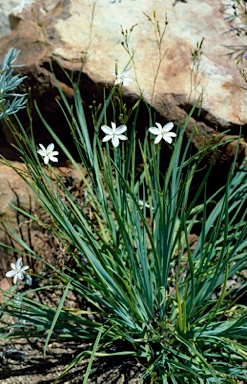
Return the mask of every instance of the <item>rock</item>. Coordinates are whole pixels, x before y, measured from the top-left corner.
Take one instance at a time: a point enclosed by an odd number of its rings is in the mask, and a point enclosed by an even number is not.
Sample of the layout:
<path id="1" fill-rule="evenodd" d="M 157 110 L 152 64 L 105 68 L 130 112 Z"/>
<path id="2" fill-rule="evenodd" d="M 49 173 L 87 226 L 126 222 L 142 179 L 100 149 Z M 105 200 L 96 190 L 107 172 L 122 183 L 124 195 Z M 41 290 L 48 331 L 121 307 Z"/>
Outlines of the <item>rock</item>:
<path id="1" fill-rule="evenodd" d="M 22 0 L 22 2 L 18 2 L 17 6 L 11 9 L 9 16 L 9 20 L 10 28 L 11 30 L 15 29 L 21 20 L 25 20 L 32 21 L 38 23 L 39 23 L 40 18 L 44 18 L 45 15 L 51 10 L 55 7 L 58 1 L 50 0 L 39 1 L 31 0 Z"/>
<path id="2" fill-rule="evenodd" d="M 27 5 L 33 1 L 34 0 L 0 0 L 0 26 L 1 24 L 0 31 L 0 36 L 4 36 L 5 35 L 11 31 L 11 27 L 10 25 L 11 23 L 9 19 L 9 16 L 12 12 L 16 14 L 17 18 L 22 8 L 25 9 Z"/>
<path id="3" fill-rule="evenodd" d="M 135 50 L 134 60 L 136 64 L 130 63 L 131 74 L 138 82 L 133 81 L 128 87 L 124 87 L 125 102 L 130 105 L 139 97 L 141 89 L 147 102 L 151 104 L 156 113 L 157 120 L 162 123 L 170 120 L 177 121 L 184 117 L 203 90 L 203 99 L 202 106 L 197 108 L 189 125 L 188 134 L 198 120 L 199 142 L 196 134 L 193 141 L 196 147 L 216 133 L 230 127 L 232 135 L 237 134 L 240 122 L 247 124 L 246 91 L 241 88 L 242 80 L 236 68 L 236 61 L 228 55 L 239 45 L 239 39 L 233 34 L 228 34 L 230 26 L 223 7 L 227 2 L 218 2 L 194 0 L 193 2 L 177 2 L 174 6 L 174 0 L 157 0 L 153 2 L 146 0 L 132 0 L 91 2 L 84 0 L 60 0 L 52 2 L 52 6 L 39 7 L 40 2 L 36 1 L 22 17 L 16 28 L 11 33 L 0 40 L 0 52 L 4 53 L 12 46 L 22 50 L 18 61 L 27 65 L 18 69 L 21 74 L 28 76 L 23 90 L 31 92 L 32 98 L 36 99 L 44 116 L 62 140 L 66 142 L 69 150 L 74 151 L 73 143 L 64 118 L 55 99 L 59 100 L 58 94 L 50 66 L 51 62 L 60 85 L 72 103 L 73 91 L 62 69 L 66 69 L 76 79 L 80 76 L 80 87 L 87 118 L 91 121 L 90 105 L 101 102 L 103 86 L 114 82 L 115 77 L 111 73 L 117 64 L 121 72 L 129 62 L 129 56 L 121 45 L 127 30 L 132 29 L 130 41 L 130 51 Z M 166 13 L 168 22 L 160 53 L 165 55 L 154 87 L 155 70 L 159 61 L 159 52 L 153 26 L 147 15 L 154 21 L 154 9 L 162 32 L 166 24 Z M 35 112 L 33 118 L 36 139 L 47 145 L 47 134 Z M 192 52 L 197 48 L 201 60 L 199 73 L 195 74 L 191 85 Z M 148 124 L 148 114 L 142 107 L 137 128 L 141 137 Z M 197 45 L 204 39 L 202 56 Z M 9 143 L 14 139 L 5 131 Z M 25 112 L 21 110 L 20 115 L 26 119 Z M 44 0 L 44 4 L 51 4 L 49 0 Z M 198 116 L 200 107 L 202 113 Z"/>
<path id="4" fill-rule="evenodd" d="M 4 164 L 0 164 L 0 178 L 1 182 L 0 201 L 0 213 L 1 217 L 4 217 L 5 222 L 10 222 L 12 225 L 14 222 L 14 216 L 16 222 L 16 211 L 9 206 L 10 203 L 16 205 L 20 204 L 20 207 L 29 211 L 31 207 L 30 208 L 31 201 L 34 195 L 27 185 L 17 173 L 9 166 Z M 19 169 L 23 171 L 25 170 L 25 166 L 21 163 L 15 162 L 10 163 Z"/>
<path id="5" fill-rule="evenodd" d="M 0 281 L 0 290 L 1 290 L 5 291 L 9 290 L 11 286 L 10 279 L 4 278 Z M 0 292 L 0 304 L 4 302 L 7 298 L 3 292 L 1 291 Z"/>
<path id="6" fill-rule="evenodd" d="M 1 183 L 0 198 L 0 215 L 1 219 L 0 226 L 0 243 L 7 244 L 13 247 L 14 242 L 14 238 L 10 241 L 8 234 L 4 232 L 3 228 L 5 228 L 6 232 L 11 233 L 11 228 L 18 233 L 39 256 L 44 256 L 47 261 L 53 262 L 56 255 L 51 249 L 50 242 L 47 235 L 42 227 L 36 223 L 34 225 L 25 216 L 18 212 L 8 204 L 12 204 L 42 219 L 47 220 L 47 218 L 41 209 L 35 194 L 15 171 L 11 166 L 16 167 L 24 173 L 27 167 L 22 163 L 12 161 L 10 166 L 0 163 L 0 179 Z M 64 182 L 69 181 L 67 182 L 75 187 L 80 183 L 81 179 L 80 175 L 75 169 L 66 167 L 54 168 L 54 171 L 64 178 Z M 22 255 L 15 254 L 0 246 L 0 280 L 4 277 L 6 272 L 9 268 L 10 262 Z M 36 271 L 41 269 L 41 263 L 37 261 L 31 260 L 25 257 L 22 262 L 34 269 L 34 263 Z M 20 250 L 20 246 L 15 244 L 16 248 Z"/>

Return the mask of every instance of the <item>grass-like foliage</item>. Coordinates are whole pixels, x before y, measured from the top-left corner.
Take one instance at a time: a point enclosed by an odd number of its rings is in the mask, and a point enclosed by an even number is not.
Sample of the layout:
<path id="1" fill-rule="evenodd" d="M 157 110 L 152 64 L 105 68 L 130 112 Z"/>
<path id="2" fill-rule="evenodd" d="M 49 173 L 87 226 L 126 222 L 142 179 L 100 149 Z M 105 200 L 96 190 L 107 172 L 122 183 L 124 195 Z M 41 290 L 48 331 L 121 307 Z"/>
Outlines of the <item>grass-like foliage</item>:
<path id="1" fill-rule="evenodd" d="M 102 143 L 100 125 L 111 125 L 107 119 L 109 107 L 117 125 L 119 115 L 126 116 L 126 108 L 121 101 L 122 93 L 121 85 L 114 86 L 108 95 L 104 95 L 102 105 L 94 122 L 94 132 L 89 132 L 77 84 L 73 84 L 75 95 L 72 109 L 58 85 L 61 97 L 61 110 L 68 123 L 77 152 L 74 158 L 44 119 L 37 104 L 37 110 L 44 125 L 54 139 L 55 147 L 64 153 L 80 175 L 84 190 L 84 200 L 76 198 L 50 163 L 46 167 L 38 153 L 30 127 L 28 135 L 17 117 L 18 130 L 8 122 L 16 141 L 16 146 L 27 168 L 26 173 L 7 161 L 3 160 L 21 176 L 36 194 L 39 203 L 50 218 L 42 223 L 41 219 L 16 207 L 19 211 L 51 232 L 66 254 L 70 255 L 74 263 L 72 267 L 59 268 L 46 262 L 47 267 L 53 270 L 54 281 L 33 289 L 27 289 L 18 301 L 13 293 L 2 307 L 1 312 L 5 317 L 9 314 L 21 320 L 10 327 L 1 325 L 0 338 L 40 336 L 45 338 L 45 353 L 50 338 L 75 339 L 94 344 L 75 358 L 68 369 L 81 359 L 91 356 L 84 382 L 89 378 L 94 356 L 121 355 L 136 356 L 146 369 L 143 376 L 149 382 L 174 383 L 235 383 L 247 380 L 245 364 L 247 360 L 247 307 L 241 304 L 241 296 L 246 290 L 247 285 L 240 273 L 247 269 L 247 228 L 246 221 L 247 187 L 247 165 L 245 160 L 237 171 L 233 163 L 226 185 L 212 196 L 208 196 L 207 183 L 210 172 L 210 167 L 196 190 L 192 189 L 194 177 L 201 169 L 200 161 L 205 156 L 205 148 L 191 156 L 191 140 L 185 141 L 184 134 L 196 104 L 186 120 L 177 124 L 177 137 L 172 145 L 155 144 L 147 128 L 154 125 L 150 108 L 146 127 L 147 133 L 143 142 L 137 139 L 136 127 L 139 116 L 139 102 L 130 110 L 132 121 L 127 130 L 128 141 L 121 141 L 119 146 L 113 147 L 110 141 Z M 58 308 L 51 308 L 35 300 L 29 295 L 38 290 L 45 291 L 53 285 L 65 289 Z M 10 226 L 9 234 L 25 255 L 42 260 L 42 255 L 37 255 Z M 85 305 L 75 311 L 64 308 L 64 303 L 68 290 L 73 290 Z M 228 280 L 237 275 L 243 286 L 228 287 Z M 169 154 L 169 162 L 161 167 L 164 151 Z M 191 234 L 197 234 L 196 243 L 191 247 Z M 114 343 L 116 350 L 108 349 Z M 206 150 L 215 150 L 213 145 Z"/>
<path id="2" fill-rule="evenodd" d="M 13 75 L 13 71 L 15 67 L 20 67 L 20 65 L 15 65 L 14 63 L 18 56 L 20 52 L 19 50 L 12 48 L 7 52 L 0 66 L 0 120 L 12 114 L 17 113 L 21 109 L 26 108 L 26 94 L 20 94 L 13 92 L 23 81 L 27 77 L 20 77 L 20 74 Z"/>

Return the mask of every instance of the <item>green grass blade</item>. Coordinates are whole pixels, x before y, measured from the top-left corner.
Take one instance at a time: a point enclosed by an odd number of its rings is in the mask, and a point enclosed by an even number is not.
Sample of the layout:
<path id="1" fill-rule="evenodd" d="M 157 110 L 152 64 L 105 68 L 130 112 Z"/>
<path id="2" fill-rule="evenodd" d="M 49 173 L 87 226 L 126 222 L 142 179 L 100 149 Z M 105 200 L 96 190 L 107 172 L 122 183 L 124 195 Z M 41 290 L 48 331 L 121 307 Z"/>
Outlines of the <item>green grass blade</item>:
<path id="1" fill-rule="evenodd" d="M 70 282 L 69 282 L 66 287 L 65 289 L 62 297 L 57 308 L 55 315 L 52 322 L 51 326 L 47 335 L 44 347 L 44 357 L 46 354 L 46 352 L 49 341 L 52 335 L 53 331 L 55 327 L 60 314 L 69 289 L 71 285 L 70 286 Z"/>

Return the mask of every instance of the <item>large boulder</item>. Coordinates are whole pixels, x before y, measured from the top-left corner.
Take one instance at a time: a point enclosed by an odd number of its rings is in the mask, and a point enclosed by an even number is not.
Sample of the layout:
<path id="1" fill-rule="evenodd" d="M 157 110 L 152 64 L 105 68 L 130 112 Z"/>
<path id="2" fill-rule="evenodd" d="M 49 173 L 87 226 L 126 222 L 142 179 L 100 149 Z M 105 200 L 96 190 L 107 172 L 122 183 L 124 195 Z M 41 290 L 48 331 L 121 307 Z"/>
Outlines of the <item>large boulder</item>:
<path id="1" fill-rule="evenodd" d="M 176 122 L 185 116 L 203 91 L 202 105 L 198 105 L 189 124 L 188 135 L 198 120 L 199 135 L 195 135 L 194 143 L 197 148 L 228 127 L 233 135 L 239 133 L 239 124 L 247 124 L 247 113 L 246 92 L 241 86 L 243 82 L 236 67 L 236 61 L 232 53 L 239 45 L 239 39 L 233 34 L 228 33 L 230 29 L 229 21 L 224 6 L 227 1 L 212 2 L 211 0 L 187 2 L 168 0 L 121 0 L 103 0 L 99 1 L 79 0 L 53 0 L 44 0 L 41 6 L 38 0 L 25 9 L 25 13 L 18 15 L 19 21 L 13 31 L 0 40 L 0 50 L 2 57 L 11 46 L 22 50 L 18 60 L 26 66 L 18 69 L 21 74 L 28 76 L 23 89 L 32 93 L 45 117 L 62 139 L 72 148 L 66 123 L 55 99 L 58 95 L 51 68 L 51 62 L 60 85 L 72 101 L 73 91 L 63 69 L 79 80 L 83 102 L 89 122 L 91 117 L 90 104 L 102 102 L 102 90 L 105 85 L 115 82 L 113 73 L 117 62 L 119 72 L 128 65 L 133 82 L 123 89 L 126 102 L 129 106 L 142 94 L 155 111 L 157 119 L 161 123 L 172 120 Z M 34 124 L 37 140 L 47 143 L 47 133 L 34 113 Z M 143 107 L 138 122 L 138 130 L 140 134 L 148 127 L 148 116 Z M 192 72 L 192 54 L 200 56 L 199 67 Z M 157 39 L 165 27 L 166 31 L 159 51 Z M 163 60 L 154 85 L 159 58 L 164 56 Z M 130 61 L 127 49 L 134 54 L 134 61 Z M 198 47 L 204 37 L 202 52 Z M 5 129 L 8 142 L 12 140 Z M 130 44 L 127 48 L 126 38 Z M 245 148 L 245 140 L 241 145 Z"/>

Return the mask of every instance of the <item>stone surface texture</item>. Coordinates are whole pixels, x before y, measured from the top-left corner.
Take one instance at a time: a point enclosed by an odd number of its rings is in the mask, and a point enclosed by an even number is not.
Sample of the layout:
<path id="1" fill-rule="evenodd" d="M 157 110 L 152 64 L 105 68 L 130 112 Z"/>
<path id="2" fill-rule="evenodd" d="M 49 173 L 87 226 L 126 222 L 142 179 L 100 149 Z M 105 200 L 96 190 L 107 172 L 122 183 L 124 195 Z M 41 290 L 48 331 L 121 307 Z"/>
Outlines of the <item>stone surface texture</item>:
<path id="1" fill-rule="evenodd" d="M 17 18 L 19 13 L 19 12 L 23 6 L 23 12 L 27 5 L 31 4 L 33 0 L 24 0 L 26 1 L 20 0 L 0 0 L 0 37 L 1 37 L 11 32 L 11 28 L 10 24 L 9 15 L 12 13 L 16 15 Z"/>
<path id="2" fill-rule="evenodd" d="M 42 106 L 45 116 L 57 116 L 57 106 L 53 99 L 56 92 L 50 69 L 50 60 L 52 56 L 66 69 L 78 74 L 82 68 L 81 89 L 84 103 L 87 107 L 93 100 L 101 101 L 103 84 L 113 83 L 115 77 L 111 74 L 117 62 L 120 72 L 128 65 L 134 81 L 124 90 L 127 99 L 135 100 L 142 92 L 145 98 L 165 121 L 180 119 L 185 108 L 193 104 L 203 90 L 202 114 L 200 118 L 210 130 L 222 131 L 227 128 L 237 131 L 240 123 L 247 124 L 247 114 L 246 91 L 240 87 L 244 85 L 236 66 L 236 59 L 230 55 L 240 43 L 239 38 L 229 32 L 230 26 L 228 17 L 229 9 L 227 0 L 214 2 L 210 0 L 187 2 L 180 2 L 157 0 L 151 2 L 146 0 L 122 0 L 121 2 L 108 0 L 44 0 L 34 2 L 18 15 L 20 21 L 12 32 L 0 40 L 0 51 L 2 56 L 11 45 L 22 50 L 18 61 L 26 64 L 19 71 L 28 76 L 25 84 Z M 159 61 L 159 52 L 153 26 L 147 15 L 153 19 L 154 9 L 162 32 L 165 26 L 167 16 L 168 23 L 161 47 L 161 54 L 164 58 L 160 66 L 154 89 L 153 87 L 155 75 Z M 198 75 L 193 74 L 191 84 L 192 53 L 204 37 L 204 41 Z M 134 26 L 129 43 L 130 51 L 134 53 L 134 62 L 129 62 L 129 56 L 121 44 L 124 38 L 121 29 L 129 31 Z M 54 65 L 54 69 L 64 90 L 71 97 L 73 93 L 61 70 Z M 64 124 L 57 117 L 57 124 Z"/>
<path id="3" fill-rule="evenodd" d="M 166 52 L 157 80 L 153 104 L 162 115 L 167 113 L 164 105 L 172 95 L 176 104 L 183 105 L 187 103 L 191 88 L 190 77 L 191 53 L 201 39 L 205 39 L 203 54 L 201 58 L 200 84 L 195 95 L 192 94 L 191 103 L 198 96 L 200 91 L 204 88 L 204 100 L 203 107 L 221 126 L 226 126 L 230 123 L 237 124 L 241 121 L 246 122 L 247 115 L 246 92 L 239 87 L 241 80 L 238 73 L 235 60 L 229 60 L 230 46 L 239 45 L 239 39 L 227 33 L 229 29 L 229 23 L 224 17 L 224 1 L 215 2 L 196 0 L 192 2 L 178 2 L 175 7 L 173 0 L 157 0 L 152 2 L 145 0 L 123 0 L 119 2 L 104 0 L 96 2 L 92 33 L 90 37 L 90 20 L 92 12 L 92 1 L 71 0 L 63 3 L 63 8 L 53 30 L 56 37 L 56 43 L 53 47 L 53 52 L 57 57 L 72 63 L 81 63 L 82 52 L 88 51 L 88 58 L 84 70 L 95 83 L 101 82 L 105 83 L 112 82 L 111 72 L 117 61 L 120 71 L 127 65 L 129 57 L 121 45 L 122 38 L 120 25 L 125 31 L 135 25 L 130 41 L 130 45 L 135 51 L 135 62 L 136 76 L 139 86 L 148 102 L 152 101 L 153 84 L 159 56 L 153 26 L 143 12 L 152 17 L 154 9 L 162 31 L 165 25 L 165 15 L 167 15 L 168 23 L 164 39 L 161 48 L 162 54 Z M 137 85 L 133 82 L 127 90 L 133 94 L 139 92 Z M 132 64 L 132 74 L 134 77 L 134 69 Z"/>
<path id="4" fill-rule="evenodd" d="M 22 12 L 26 32 L 23 36 L 23 26 L 6 40 L 10 43 L 16 41 L 15 47 L 23 50 L 19 60 L 24 61 L 28 67 L 32 64 L 37 66 L 41 64 L 40 59 L 45 59 L 42 43 L 46 45 L 48 53 L 53 54 L 68 69 L 80 70 L 84 53 L 88 52 L 83 71 L 94 84 L 102 83 L 106 84 L 114 80 L 110 72 L 114 70 L 116 61 L 121 71 L 128 63 L 129 57 L 121 45 L 122 40 L 121 27 L 128 30 L 135 24 L 130 41 L 130 49 L 135 51 L 135 72 L 133 63 L 130 64 L 131 74 L 138 82 L 131 83 L 126 92 L 136 95 L 142 90 L 148 102 L 152 102 L 153 84 L 159 56 L 153 25 L 144 14 L 153 18 L 154 9 L 162 31 L 167 14 L 168 23 L 161 49 L 162 54 L 166 52 L 157 80 L 152 105 L 163 115 L 167 115 L 166 104 L 172 100 L 174 104 L 181 106 L 193 101 L 204 90 L 203 108 L 208 114 L 207 118 L 213 124 L 227 127 L 231 124 L 246 123 L 247 116 L 246 93 L 240 86 L 242 82 L 236 67 L 236 61 L 229 56 L 234 46 L 239 46 L 239 39 L 233 34 L 229 34 L 229 22 L 224 11 L 227 1 L 209 1 L 177 2 L 175 6 L 173 0 L 156 0 L 151 2 L 146 0 L 124 0 L 120 2 L 108 0 L 74 0 L 46 1 L 33 3 Z M 189 97 L 191 91 L 190 70 L 192 64 L 191 53 L 204 37 L 203 53 L 201 57 L 201 67 L 198 78 L 199 84 L 196 91 Z M 27 13 L 35 8 L 36 20 Z M 41 55 L 37 56 L 37 44 Z M 38 19 L 41 25 L 37 28 Z"/>

